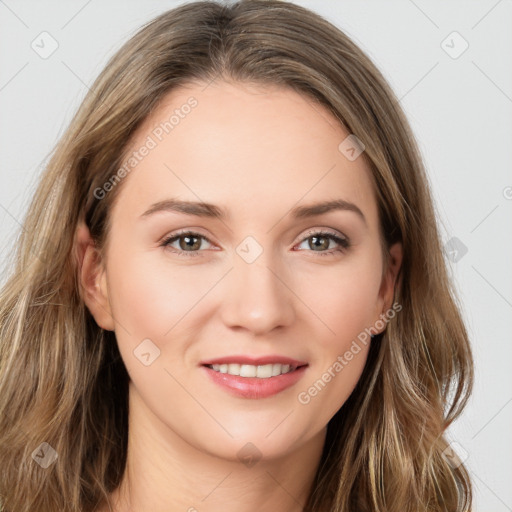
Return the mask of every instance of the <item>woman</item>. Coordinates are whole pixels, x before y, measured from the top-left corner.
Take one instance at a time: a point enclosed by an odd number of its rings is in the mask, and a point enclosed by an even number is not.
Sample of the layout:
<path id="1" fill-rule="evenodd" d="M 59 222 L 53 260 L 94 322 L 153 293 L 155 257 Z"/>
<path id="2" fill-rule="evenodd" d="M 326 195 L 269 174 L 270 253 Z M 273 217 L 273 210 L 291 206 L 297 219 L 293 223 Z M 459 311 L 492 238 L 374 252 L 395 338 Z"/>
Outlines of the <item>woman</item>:
<path id="1" fill-rule="evenodd" d="M 193 2 L 164 13 L 142 28 L 111 60 L 95 82 L 49 162 L 26 218 L 13 271 L 2 291 L 0 309 L 0 492 L 4 512 L 65 511 L 285 510 L 290 511 L 471 511 L 471 483 L 465 466 L 448 455 L 444 431 L 462 413 L 473 387 L 473 363 L 470 345 L 445 266 L 427 178 L 413 135 L 392 91 L 368 57 L 341 31 L 306 8 L 280 1 L 247 0 L 229 6 L 211 2 Z"/>

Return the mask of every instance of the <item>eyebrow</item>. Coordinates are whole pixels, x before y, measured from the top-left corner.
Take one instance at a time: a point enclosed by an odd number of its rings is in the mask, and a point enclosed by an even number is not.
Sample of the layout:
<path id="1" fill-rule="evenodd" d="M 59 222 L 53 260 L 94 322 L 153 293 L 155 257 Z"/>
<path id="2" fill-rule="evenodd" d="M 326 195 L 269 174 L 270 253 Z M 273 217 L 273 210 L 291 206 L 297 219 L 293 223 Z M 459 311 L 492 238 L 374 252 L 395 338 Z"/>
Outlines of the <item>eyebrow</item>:
<path id="1" fill-rule="evenodd" d="M 177 200 L 179 199 L 171 198 L 152 204 L 150 208 L 141 215 L 141 218 L 146 218 L 158 212 L 174 212 L 201 217 L 212 218 L 222 220 L 226 220 L 229 216 L 225 210 L 213 204 L 202 202 Z M 302 219 L 316 216 L 333 211 L 350 211 L 356 213 L 366 225 L 367 223 L 364 214 L 358 206 L 342 199 L 337 199 L 317 203 L 309 205 L 295 207 L 289 212 L 293 219 Z"/>

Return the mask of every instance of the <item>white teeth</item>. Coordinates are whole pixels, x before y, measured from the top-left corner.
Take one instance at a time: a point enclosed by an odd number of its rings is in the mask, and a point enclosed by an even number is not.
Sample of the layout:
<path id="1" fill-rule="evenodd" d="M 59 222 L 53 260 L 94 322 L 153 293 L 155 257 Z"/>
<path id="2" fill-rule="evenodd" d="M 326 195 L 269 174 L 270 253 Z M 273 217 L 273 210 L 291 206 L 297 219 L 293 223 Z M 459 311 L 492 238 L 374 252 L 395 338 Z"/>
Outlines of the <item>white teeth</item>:
<path id="1" fill-rule="evenodd" d="M 209 365 L 212 370 L 222 373 L 225 373 L 236 376 L 246 377 L 269 378 L 294 371 L 296 367 L 285 364 L 276 363 L 274 364 L 270 364 L 255 366 L 257 365 L 237 364 L 217 364 Z"/>
<path id="2" fill-rule="evenodd" d="M 228 366 L 227 373 L 233 375 L 240 375 L 240 365 L 238 364 L 228 364 Z"/>
<path id="3" fill-rule="evenodd" d="M 272 372 L 273 366 L 272 364 L 268 364 L 266 365 L 262 365 L 257 367 L 257 371 L 256 376 L 259 378 L 268 378 L 272 376 Z"/>
<path id="4" fill-rule="evenodd" d="M 252 365 L 248 365 L 244 364 L 245 365 L 241 365 L 239 375 L 242 377 L 256 377 L 257 371 L 257 367 Z"/>

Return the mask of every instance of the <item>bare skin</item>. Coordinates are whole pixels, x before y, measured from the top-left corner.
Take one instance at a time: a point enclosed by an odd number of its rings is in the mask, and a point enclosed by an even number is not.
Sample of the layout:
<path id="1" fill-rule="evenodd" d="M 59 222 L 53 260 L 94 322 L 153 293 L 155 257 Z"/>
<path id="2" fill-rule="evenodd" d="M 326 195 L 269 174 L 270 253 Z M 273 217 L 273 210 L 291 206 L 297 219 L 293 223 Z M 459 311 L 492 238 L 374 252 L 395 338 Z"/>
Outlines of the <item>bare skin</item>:
<path id="1" fill-rule="evenodd" d="M 192 96 L 199 102 L 125 177 L 112 213 L 112 227 L 104 261 L 98 257 L 84 224 L 78 230 L 84 300 L 100 327 L 114 331 L 130 380 L 129 448 L 126 470 L 120 486 L 112 495 L 114 512 L 209 512 L 302 511 L 319 464 L 328 422 L 348 398 L 362 374 L 370 344 L 361 344 L 359 352 L 307 403 L 298 399 L 346 352 L 364 329 L 375 325 L 392 306 L 393 290 L 403 253 L 399 243 L 390 248 L 391 262 L 384 268 L 376 202 L 369 170 L 362 157 L 350 162 L 337 148 L 348 134 L 328 111 L 289 89 L 216 82 L 207 87 L 200 83 L 174 90 L 141 127 L 126 154 L 141 147 L 157 126 Z M 210 380 L 200 362 L 233 354 L 254 356 L 281 355 L 308 362 L 300 381 L 275 395 L 258 399 L 235 396 Z M 171 198 L 212 203 L 226 210 L 229 217 L 223 220 L 167 210 L 142 216 L 153 204 Z M 334 210 L 307 218 L 291 218 L 292 208 L 340 198 L 358 207 L 363 216 L 350 209 Z M 151 364 L 145 366 L 133 352 L 147 338 L 161 353 Z M 198 239 L 176 239 L 166 247 L 161 242 L 181 230 L 200 234 Z M 350 242 L 348 249 L 324 235 L 313 235 L 324 230 Z M 259 246 L 262 252 L 249 264 L 240 247 L 253 254 Z M 239 454 L 243 446 L 257 463 L 251 465 Z M 254 241 L 240 245 L 250 235 Z"/>

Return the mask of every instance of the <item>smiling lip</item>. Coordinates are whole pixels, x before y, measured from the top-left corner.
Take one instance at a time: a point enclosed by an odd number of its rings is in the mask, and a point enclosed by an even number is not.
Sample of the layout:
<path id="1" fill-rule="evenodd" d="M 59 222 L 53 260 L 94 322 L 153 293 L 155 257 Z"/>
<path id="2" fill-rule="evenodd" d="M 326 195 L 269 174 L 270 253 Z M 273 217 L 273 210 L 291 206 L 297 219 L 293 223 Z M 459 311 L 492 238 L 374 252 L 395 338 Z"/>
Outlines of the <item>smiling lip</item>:
<path id="1" fill-rule="evenodd" d="M 282 356 L 275 355 L 273 356 L 255 357 L 243 356 L 230 356 L 207 360 L 201 363 L 201 368 L 212 381 L 222 387 L 229 393 L 234 396 L 245 398 L 256 399 L 271 397 L 292 386 L 300 380 L 308 367 L 307 363 L 295 359 Z M 296 369 L 287 373 L 267 378 L 249 377 L 244 377 L 218 372 L 209 367 L 209 365 L 218 364 L 242 364 L 258 366 L 273 363 L 287 364 Z"/>

